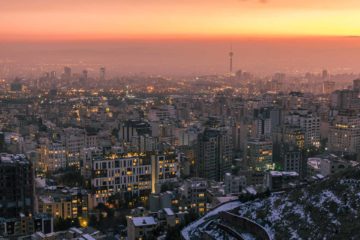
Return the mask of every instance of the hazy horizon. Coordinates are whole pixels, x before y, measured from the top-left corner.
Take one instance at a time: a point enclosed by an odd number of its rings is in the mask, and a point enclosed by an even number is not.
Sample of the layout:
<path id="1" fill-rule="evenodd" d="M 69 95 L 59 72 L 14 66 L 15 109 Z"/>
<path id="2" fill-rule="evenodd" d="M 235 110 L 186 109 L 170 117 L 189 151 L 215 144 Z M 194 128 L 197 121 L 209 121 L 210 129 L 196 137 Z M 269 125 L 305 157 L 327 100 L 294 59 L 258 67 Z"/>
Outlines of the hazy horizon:
<path id="1" fill-rule="evenodd" d="M 228 54 L 232 43 L 234 54 L 234 68 L 261 74 L 267 74 L 275 72 L 319 72 L 323 69 L 327 69 L 331 72 L 359 72 L 360 65 L 360 15 L 357 10 L 360 6 L 359 0 L 333 0 L 329 1 L 309 0 L 205 0 L 192 1 L 144 0 L 133 1 L 127 0 L 78 1 L 13 0 L 0 2 L 0 61 L 5 69 L 0 72 L 9 72 L 15 68 L 19 74 L 19 65 L 24 72 L 50 71 L 54 69 L 59 71 L 65 65 L 70 65 L 76 69 L 87 68 L 91 71 L 99 66 L 105 66 L 109 75 L 138 73 L 175 75 L 218 74 L 228 73 L 229 68 Z"/>
<path id="2" fill-rule="evenodd" d="M 234 54 L 234 70 L 240 69 L 258 74 L 270 74 L 276 72 L 296 73 L 309 72 L 319 72 L 323 69 L 327 69 L 333 73 L 345 73 L 358 72 L 360 68 L 360 38 L 345 37 L 319 38 L 312 37 L 306 38 L 248 38 L 226 39 L 160 39 L 146 40 L 142 39 L 107 41 L 41 42 L 22 42 L 0 43 L 0 62 L 6 65 L 17 65 L 40 66 L 46 71 L 62 69 L 66 65 L 72 66 L 76 69 L 86 68 L 90 70 L 90 75 L 93 67 L 97 75 L 98 66 L 106 66 L 109 73 L 114 75 L 121 74 L 125 75 L 142 73 L 151 74 L 181 75 L 214 74 L 228 73 L 229 65 L 229 54 L 231 44 Z"/>

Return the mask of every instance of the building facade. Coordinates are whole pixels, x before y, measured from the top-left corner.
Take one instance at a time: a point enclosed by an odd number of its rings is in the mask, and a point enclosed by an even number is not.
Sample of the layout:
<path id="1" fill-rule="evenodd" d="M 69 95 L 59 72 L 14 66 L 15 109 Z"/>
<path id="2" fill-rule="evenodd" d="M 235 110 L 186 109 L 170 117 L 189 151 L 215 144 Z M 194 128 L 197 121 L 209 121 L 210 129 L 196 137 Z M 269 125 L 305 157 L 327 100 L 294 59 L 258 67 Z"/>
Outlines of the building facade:
<path id="1" fill-rule="evenodd" d="M 34 174 L 32 165 L 23 154 L 11 154 L 1 153 L 0 156 L 0 217 L 16 217 L 20 214 L 33 214 L 34 210 Z"/>

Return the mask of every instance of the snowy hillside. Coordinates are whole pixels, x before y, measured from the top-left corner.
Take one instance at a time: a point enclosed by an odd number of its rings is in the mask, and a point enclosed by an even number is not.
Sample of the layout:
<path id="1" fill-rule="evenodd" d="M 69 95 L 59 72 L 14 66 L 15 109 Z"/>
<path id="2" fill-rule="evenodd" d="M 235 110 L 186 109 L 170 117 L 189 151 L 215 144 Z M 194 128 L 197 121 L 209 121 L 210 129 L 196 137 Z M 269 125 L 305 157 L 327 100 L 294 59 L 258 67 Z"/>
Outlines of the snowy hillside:
<path id="1" fill-rule="evenodd" d="M 231 237 L 218 228 L 216 223 L 222 222 L 219 218 L 218 213 L 222 211 L 230 211 L 235 214 L 246 218 L 252 220 L 265 228 L 272 239 L 332 239 L 360 239 L 360 170 L 351 170 L 333 176 L 329 179 L 308 186 L 303 188 L 295 189 L 289 192 L 275 193 L 268 197 L 244 203 L 236 202 L 232 202 L 210 212 L 202 218 L 194 222 L 182 230 L 182 236 L 186 239 L 199 239 L 202 233 L 209 233 L 213 238 L 220 239 L 231 239 Z M 246 234 L 240 229 L 233 228 L 243 236 Z"/>
<path id="2" fill-rule="evenodd" d="M 238 214 L 252 219 L 266 228 L 270 232 L 274 239 L 360 239 L 360 171 L 356 170 L 334 176 L 330 179 L 314 184 L 303 189 L 298 189 L 287 193 L 279 194 L 274 194 L 268 198 L 246 203 L 239 207 Z"/>

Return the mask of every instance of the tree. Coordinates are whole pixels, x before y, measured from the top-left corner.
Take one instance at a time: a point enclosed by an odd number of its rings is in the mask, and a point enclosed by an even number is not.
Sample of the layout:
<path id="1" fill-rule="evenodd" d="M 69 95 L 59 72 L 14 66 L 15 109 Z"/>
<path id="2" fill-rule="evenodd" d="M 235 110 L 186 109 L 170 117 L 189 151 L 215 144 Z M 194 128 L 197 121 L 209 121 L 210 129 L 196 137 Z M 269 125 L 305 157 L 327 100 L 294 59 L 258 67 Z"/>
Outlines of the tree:
<path id="1" fill-rule="evenodd" d="M 181 230 L 183 227 L 183 225 L 177 225 L 173 227 L 170 227 L 167 231 L 166 235 L 166 239 L 171 240 L 179 240 L 183 239 L 181 237 Z"/>
<path id="2" fill-rule="evenodd" d="M 75 187 L 85 187 L 85 181 L 83 177 L 78 170 L 72 169 L 67 169 L 66 172 L 62 173 L 58 178 L 57 180 L 59 184 L 62 184 L 66 186 Z"/>
<path id="3" fill-rule="evenodd" d="M 63 231 L 68 229 L 72 227 L 79 227 L 80 225 L 79 220 L 76 218 L 72 219 L 70 218 L 64 219 L 60 217 L 55 219 L 54 228 L 55 231 Z"/>

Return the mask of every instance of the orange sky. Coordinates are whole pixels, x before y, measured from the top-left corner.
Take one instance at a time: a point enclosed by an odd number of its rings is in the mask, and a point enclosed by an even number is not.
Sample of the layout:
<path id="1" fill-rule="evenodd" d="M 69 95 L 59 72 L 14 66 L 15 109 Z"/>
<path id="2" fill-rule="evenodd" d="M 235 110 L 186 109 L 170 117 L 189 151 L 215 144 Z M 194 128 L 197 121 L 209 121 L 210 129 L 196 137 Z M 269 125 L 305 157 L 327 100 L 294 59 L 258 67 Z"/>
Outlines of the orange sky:
<path id="1" fill-rule="evenodd" d="M 208 37 L 259 36 L 263 37 L 286 36 L 360 36 L 360 0 L 231 0 L 60 0 L 10 0 L 8 1 L 0 1 L 0 40 L 37 40 L 98 39 L 145 38 L 153 38 L 174 36 L 189 37 Z"/>

